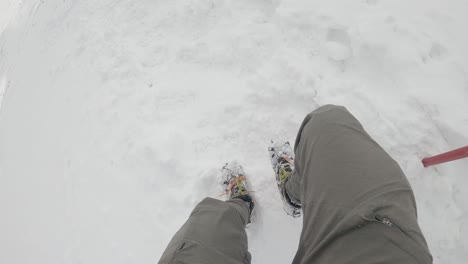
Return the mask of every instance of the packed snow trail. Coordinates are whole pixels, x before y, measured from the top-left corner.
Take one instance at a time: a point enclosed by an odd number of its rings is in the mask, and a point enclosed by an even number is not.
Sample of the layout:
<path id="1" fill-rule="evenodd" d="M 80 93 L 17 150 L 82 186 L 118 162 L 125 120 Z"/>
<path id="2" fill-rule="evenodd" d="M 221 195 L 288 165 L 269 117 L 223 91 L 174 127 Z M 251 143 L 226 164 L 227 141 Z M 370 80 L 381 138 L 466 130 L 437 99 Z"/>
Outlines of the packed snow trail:
<path id="1" fill-rule="evenodd" d="M 125 0 L 41 1 L 23 0 L 12 5 L 18 12 L 0 21 L 0 62 L 0 236 L 0 263 L 155 263 L 176 230 L 182 225 L 195 205 L 206 196 L 219 197 L 219 170 L 226 161 L 237 160 L 243 165 L 257 197 L 258 218 L 248 231 L 253 263 L 290 263 L 295 253 L 302 221 L 288 217 L 283 211 L 267 152 L 270 139 L 294 140 L 303 117 L 320 105 L 331 103 L 344 105 L 360 120 L 371 135 L 399 162 L 414 188 L 419 208 L 419 218 L 436 263 L 464 263 L 468 257 L 468 185 L 468 160 L 462 160 L 425 169 L 420 161 L 424 157 L 466 145 L 468 141 L 468 69 L 466 0 L 435 1 L 371 0 L 362 1 L 258 0 L 136 1 Z"/>

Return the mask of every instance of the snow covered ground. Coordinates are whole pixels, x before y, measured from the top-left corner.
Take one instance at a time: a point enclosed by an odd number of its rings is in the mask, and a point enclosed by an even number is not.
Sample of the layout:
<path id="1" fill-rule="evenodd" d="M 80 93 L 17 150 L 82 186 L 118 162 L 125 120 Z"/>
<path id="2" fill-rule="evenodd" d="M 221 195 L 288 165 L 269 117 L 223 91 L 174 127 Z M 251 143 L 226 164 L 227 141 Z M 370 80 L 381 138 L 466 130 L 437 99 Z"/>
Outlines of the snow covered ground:
<path id="1" fill-rule="evenodd" d="M 331 103 L 344 105 L 359 118 L 368 131 L 402 166 L 414 188 L 419 208 L 420 221 L 436 263 L 467 263 L 468 249 L 468 159 L 424 169 L 420 162 L 421 158 L 468 144 L 468 36 L 466 32 L 468 3 L 464 0 L 358 0 L 144 0 L 140 1 L 120 0 L 0 0 L 0 263 L 156 263 L 174 232 L 182 225 L 195 205 L 205 196 L 218 197 L 218 169 L 227 161 L 235 159 L 242 163 L 256 193 L 259 210 L 258 219 L 248 230 L 253 263 L 290 263 L 295 252 L 302 220 L 289 218 L 283 213 L 266 150 L 270 139 L 282 138 L 293 142 L 303 117 L 320 105 Z"/>

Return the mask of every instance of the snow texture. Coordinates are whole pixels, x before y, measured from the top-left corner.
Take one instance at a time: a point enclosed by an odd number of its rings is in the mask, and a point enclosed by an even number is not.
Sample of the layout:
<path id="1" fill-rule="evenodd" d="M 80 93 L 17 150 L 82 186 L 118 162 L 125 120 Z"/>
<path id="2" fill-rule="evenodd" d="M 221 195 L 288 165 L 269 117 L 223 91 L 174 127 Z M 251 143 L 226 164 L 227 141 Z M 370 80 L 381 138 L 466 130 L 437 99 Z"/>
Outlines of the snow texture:
<path id="1" fill-rule="evenodd" d="M 436 263 L 466 263 L 468 256 L 468 159 L 423 169 L 420 161 L 423 157 L 468 145 L 468 67 L 467 2 L 463 0 L 359 0 L 162 0 L 158 1 L 102 0 L 2 0 L 0 6 L 0 184 L 0 263 L 16 264 L 39 263 L 156 263 L 173 234 L 184 222 L 195 205 L 206 196 L 219 197 L 219 170 L 226 161 L 237 160 L 242 164 L 257 198 L 258 218 L 248 229 L 249 243 L 254 263 L 290 263 L 297 247 L 302 220 L 290 218 L 283 212 L 267 150 L 270 139 L 294 140 L 303 117 L 321 105 L 330 103 L 344 105 L 360 120 L 371 135 L 399 162 L 413 186 L 419 208 L 419 219 Z"/>

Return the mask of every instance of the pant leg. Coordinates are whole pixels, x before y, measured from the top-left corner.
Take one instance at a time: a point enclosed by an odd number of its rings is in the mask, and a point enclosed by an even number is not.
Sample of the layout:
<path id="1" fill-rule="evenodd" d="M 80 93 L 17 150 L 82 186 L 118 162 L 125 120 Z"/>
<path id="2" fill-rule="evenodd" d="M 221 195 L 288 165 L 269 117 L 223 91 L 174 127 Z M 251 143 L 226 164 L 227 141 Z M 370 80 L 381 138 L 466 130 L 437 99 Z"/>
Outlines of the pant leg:
<path id="1" fill-rule="evenodd" d="M 286 190 L 291 197 L 300 200 L 303 208 L 303 226 L 298 251 L 293 263 L 433 263 L 424 237 L 418 225 L 415 199 L 408 180 L 398 165 L 366 132 L 356 118 L 343 107 L 328 105 L 320 108 L 308 115 L 302 124 L 295 143 L 295 172 L 286 185 Z"/>
<path id="2" fill-rule="evenodd" d="M 248 223 L 249 213 L 247 205 L 241 201 L 235 199 L 225 202 L 210 198 L 206 198 L 200 203 L 195 208 L 187 221 L 175 235 L 164 252 L 158 264 L 211 264 L 225 263 L 232 264 L 243 264 L 250 263 L 251 256 L 248 250 L 247 237 L 244 226 Z"/>

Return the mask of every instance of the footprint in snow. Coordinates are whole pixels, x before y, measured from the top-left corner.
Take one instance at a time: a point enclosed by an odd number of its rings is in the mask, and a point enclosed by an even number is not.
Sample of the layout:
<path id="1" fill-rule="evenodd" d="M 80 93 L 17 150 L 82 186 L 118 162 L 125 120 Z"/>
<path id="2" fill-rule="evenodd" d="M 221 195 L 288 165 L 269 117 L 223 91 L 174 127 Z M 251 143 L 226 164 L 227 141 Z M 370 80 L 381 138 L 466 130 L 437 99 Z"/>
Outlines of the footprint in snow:
<path id="1" fill-rule="evenodd" d="M 329 57 L 333 60 L 338 62 L 342 62 L 348 60 L 352 55 L 351 40 L 349 35 L 345 29 L 337 28 L 330 28 L 327 33 L 326 42 L 326 50 Z"/>

